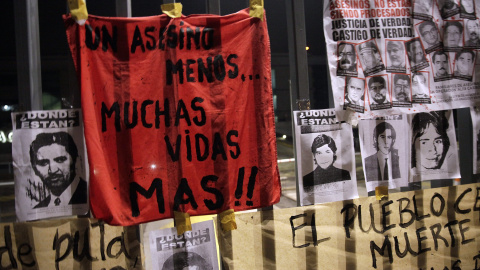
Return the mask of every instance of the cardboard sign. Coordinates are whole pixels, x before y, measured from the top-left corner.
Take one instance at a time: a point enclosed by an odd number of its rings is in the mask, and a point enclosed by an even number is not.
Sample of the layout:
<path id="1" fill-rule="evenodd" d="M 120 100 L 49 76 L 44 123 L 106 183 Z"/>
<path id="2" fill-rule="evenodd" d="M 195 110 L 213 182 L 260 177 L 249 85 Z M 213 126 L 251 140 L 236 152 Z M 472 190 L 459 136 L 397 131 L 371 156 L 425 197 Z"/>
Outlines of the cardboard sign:
<path id="1" fill-rule="evenodd" d="M 90 15 L 84 27 L 80 26 L 69 17 L 65 17 L 67 36 L 80 81 L 85 122 L 85 134 L 90 164 L 90 202 L 93 215 L 111 224 L 129 225 L 173 216 L 173 211 L 187 212 L 191 215 L 218 213 L 228 209 L 243 210 L 270 206 L 280 200 L 280 184 L 278 172 L 271 81 L 269 41 L 266 22 L 249 16 L 247 9 L 228 16 L 196 15 L 172 19 L 164 15 L 142 18 L 103 18 Z"/>
<path id="2" fill-rule="evenodd" d="M 252 213 L 237 214 L 236 218 L 238 226 L 237 230 L 226 232 L 218 231 L 218 238 L 223 261 L 227 269 L 418 269 L 479 269 L 480 263 L 479 242 L 480 226 L 480 183 L 458 186 L 389 194 L 388 200 L 376 201 L 375 197 L 367 197 L 341 202 L 327 203 L 319 205 Z"/>
<path id="3" fill-rule="evenodd" d="M 7 269 L 138 269 L 143 269 L 140 248 L 140 243 L 137 237 L 137 229 L 133 227 L 115 227 L 106 225 L 103 221 L 83 218 L 81 219 L 68 219 L 37 222 L 5 223 L 0 224 L 0 269 Z"/>

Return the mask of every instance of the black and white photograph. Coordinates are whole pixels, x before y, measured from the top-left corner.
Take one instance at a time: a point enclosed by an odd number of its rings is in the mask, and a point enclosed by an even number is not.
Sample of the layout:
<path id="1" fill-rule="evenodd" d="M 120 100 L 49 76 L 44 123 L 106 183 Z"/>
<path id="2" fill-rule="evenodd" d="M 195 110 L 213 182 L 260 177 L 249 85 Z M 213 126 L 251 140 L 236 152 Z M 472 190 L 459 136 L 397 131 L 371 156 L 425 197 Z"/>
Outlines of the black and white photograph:
<path id="1" fill-rule="evenodd" d="M 408 115 L 410 130 L 411 147 L 410 168 L 410 181 L 416 182 L 426 180 L 460 178 L 460 173 L 458 159 L 458 154 L 455 132 L 455 128 L 453 122 L 453 114 L 451 110 L 446 111 L 439 111 L 425 112 Z"/>
<path id="2" fill-rule="evenodd" d="M 479 21 L 477 20 L 465 20 L 465 29 L 464 34 L 465 44 L 465 48 L 470 49 L 479 49 L 480 47 L 480 28 Z"/>
<path id="3" fill-rule="evenodd" d="M 472 142 L 473 150 L 472 149 L 473 155 L 473 174 L 477 174 L 480 173 L 480 107 L 474 106 L 470 107 L 470 111 L 472 122 L 472 132 L 473 138 Z"/>
<path id="4" fill-rule="evenodd" d="M 433 4 L 433 0 L 415 0 L 413 4 L 412 15 L 413 18 L 419 20 L 431 21 L 433 17 L 433 10 L 432 8 Z"/>
<path id="5" fill-rule="evenodd" d="M 405 46 L 403 41 L 395 40 L 386 40 L 386 57 L 387 69 L 386 67 L 387 72 L 400 73 L 406 73 L 406 57 Z"/>
<path id="6" fill-rule="evenodd" d="M 363 113 L 365 109 L 365 80 L 360 78 L 352 77 L 346 77 L 345 95 L 344 108 L 345 109 L 349 108 L 359 113 Z"/>
<path id="7" fill-rule="evenodd" d="M 463 46 L 463 29 L 464 31 L 463 21 L 451 20 L 449 21 L 444 21 L 444 27 L 443 25 L 444 30 L 443 39 L 444 51 L 449 52 L 457 52 L 461 50 Z"/>
<path id="8" fill-rule="evenodd" d="M 438 5 L 441 17 L 445 20 L 446 19 L 460 13 L 460 9 L 459 4 L 456 0 L 437 0 Z"/>
<path id="9" fill-rule="evenodd" d="M 294 114 L 295 118 L 296 146 L 300 153 L 297 154 L 298 174 L 300 192 L 299 190 L 301 205 L 308 205 L 349 199 L 358 197 L 356 181 L 352 126 L 345 123 L 338 123 L 333 109 L 325 110 L 295 111 Z"/>
<path id="10" fill-rule="evenodd" d="M 338 43 L 337 50 L 337 76 L 358 76 L 357 63 L 357 57 L 355 49 L 354 44 L 345 42 L 340 42 L 342 43 Z"/>
<path id="11" fill-rule="evenodd" d="M 452 78 L 452 74 L 450 66 L 451 66 L 449 57 L 449 53 L 448 53 L 444 51 L 436 51 L 431 54 L 430 54 L 432 65 L 432 70 L 434 78 L 434 82 L 438 82 L 442 81 L 451 80 Z"/>
<path id="12" fill-rule="evenodd" d="M 443 44 L 440 38 L 440 34 L 438 30 L 438 28 L 435 22 L 431 21 L 424 21 L 424 22 L 417 24 L 417 32 L 418 32 L 421 39 L 422 44 L 425 49 L 425 53 L 428 54 L 436 50 L 442 49 L 443 48 Z"/>
<path id="13" fill-rule="evenodd" d="M 417 37 L 406 42 L 407 53 L 410 65 L 410 68 L 412 72 L 418 71 L 423 69 L 429 66 L 424 50 L 421 43 L 420 38 Z"/>
<path id="14" fill-rule="evenodd" d="M 158 270 L 196 269 L 209 270 L 217 270 L 219 269 L 214 228 L 212 220 L 195 223 L 192 223 L 192 231 L 187 231 L 181 235 L 177 235 L 177 228 L 171 228 L 149 231 L 150 262 L 149 269 Z"/>
<path id="15" fill-rule="evenodd" d="M 35 111 L 12 113 L 13 129 L 12 151 L 14 162 L 14 167 L 17 217 L 23 221 L 52 217 L 76 215 L 85 215 L 88 211 L 88 186 L 86 156 L 83 135 L 83 124 L 80 110 L 57 110 L 53 111 Z"/>
<path id="16" fill-rule="evenodd" d="M 430 85 L 429 72 L 420 71 L 412 74 L 412 103 L 426 104 L 430 104 L 431 102 L 430 91 L 429 83 Z"/>
<path id="17" fill-rule="evenodd" d="M 473 0 L 460 0 L 460 16 L 461 18 L 475 20 L 476 18 L 476 8 L 475 1 Z"/>
<path id="18" fill-rule="evenodd" d="M 470 81 L 472 81 L 474 69 L 475 60 L 476 56 L 476 52 L 472 50 L 466 49 L 465 49 L 461 51 L 457 53 L 456 53 L 454 65 L 454 73 L 453 78 L 461 80 Z"/>
<path id="19" fill-rule="evenodd" d="M 388 109 L 392 107 L 391 97 L 389 93 L 388 86 L 388 79 L 387 75 L 377 75 L 379 76 L 367 77 L 367 84 L 369 96 L 369 106 L 371 110 L 375 110 Z"/>
<path id="20" fill-rule="evenodd" d="M 410 75 L 404 74 L 392 74 L 391 77 L 393 77 L 392 82 L 392 103 L 393 107 L 412 107 L 412 97 L 410 79 Z"/>
<path id="21" fill-rule="evenodd" d="M 373 39 L 356 45 L 356 49 L 360 60 L 364 76 L 370 76 L 385 70 L 385 66 L 383 61 L 379 50 L 375 40 Z"/>
<path id="22" fill-rule="evenodd" d="M 391 189 L 408 185 L 408 172 L 407 159 L 408 161 L 407 134 L 405 131 L 408 126 L 405 115 L 394 115 L 386 117 L 374 119 L 363 119 L 359 121 L 359 132 L 362 160 L 363 158 L 363 168 L 368 192 L 374 191 L 376 186 L 387 186 Z"/>

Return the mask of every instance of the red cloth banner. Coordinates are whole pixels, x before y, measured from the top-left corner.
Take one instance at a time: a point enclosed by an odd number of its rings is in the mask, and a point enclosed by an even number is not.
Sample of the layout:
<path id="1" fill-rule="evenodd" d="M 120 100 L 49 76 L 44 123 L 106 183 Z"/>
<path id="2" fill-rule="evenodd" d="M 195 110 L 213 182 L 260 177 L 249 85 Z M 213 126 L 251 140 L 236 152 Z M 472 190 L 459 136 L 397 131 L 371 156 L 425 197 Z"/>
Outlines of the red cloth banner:
<path id="1" fill-rule="evenodd" d="M 266 22 L 249 16 L 247 9 L 226 16 L 208 15 L 195 15 L 172 19 L 165 15 L 137 18 L 109 18 L 90 15 L 84 27 L 79 25 L 70 17 L 64 16 L 68 40 L 80 81 L 86 140 L 90 169 L 90 204 L 94 216 L 110 224 L 126 226 L 171 217 L 174 211 L 187 212 L 191 215 L 214 214 L 229 209 L 237 211 L 269 206 L 279 201 L 280 193 L 272 95 L 269 41 Z"/>

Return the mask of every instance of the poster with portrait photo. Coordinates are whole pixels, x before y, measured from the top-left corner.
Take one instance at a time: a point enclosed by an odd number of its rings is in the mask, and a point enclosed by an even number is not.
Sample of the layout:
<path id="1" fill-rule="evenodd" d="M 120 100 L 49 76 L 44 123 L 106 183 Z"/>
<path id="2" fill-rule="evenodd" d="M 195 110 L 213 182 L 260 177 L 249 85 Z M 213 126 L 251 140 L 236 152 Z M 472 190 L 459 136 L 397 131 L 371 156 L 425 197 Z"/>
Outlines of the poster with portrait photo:
<path id="1" fill-rule="evenodd" d="M 392 90 L 392 103 L 393 107 L 412 107 L 412 101 L 411 86 L 410 75 L 404 74 L 395 74 L 397 73 L 391 75 L 392 79 L 391 78 L 392 84 L 391 88 Z"/>
<path id="2" fill-rule="evenodd" d="M 476 56 L 476 51 L 469 49 L 464 49 L 459 52 L 457 52 L 455 56 L 454 69 L 454 73 L 453 78 L 466 81 L 472 81 Z"/>
<path id="3" fill-rule="evenodd" d="M 454 0 L 437 0 L 437 4 L 440 12 L 441 18 L 445 20 L 446 19 L 450 17 L 454 16 L 460 13 L 460 9 L 458 1 Z"/>
<path id="4" fill-rule="evenodd" d="M 430 104 L 431 102 L 430 91 L 430 73 L 426 71 L 420 71 L 412 74 L 412 103 L 426 104 Z"/>
<path id="5" fill-rule="evenodd" d="M 470 107 L 470 110 L 472 122 L 472 131 L 473 139 L 472 143 L 473 149 L 473 174 L 479 174 L 480 172 L 480 118 L 480 107 L 476 106 L 472 107 Z"/>
<path id="6" fill-rule="evenodd" d="M 465 20 L 465 27 L 464 34 L 465 46 L 463 46 L 467 49 L 480 49 L 480 25 L 479 20 L 474 19 L 472 20 Z"/>
<path id="7" fill-rule="evenodd" d="M 353 134 L 351 125 L 338 122 L 335 113 L 334 109 L 322 110 L 294 111 L 295 138 L 297 164 L 297 178 L 299 182 L 300 205 L 307 205 L 358 198 L 355 165 L 355 156 L 353 142 Z"/>
<path id="8" fill-rule="evenodd" d="M 389 189 L 399 188 L 408 185 L 408 135 L 405 131 L 408 127 L 406 115 L 393 115 L 380 118 L 364 120 L 359 120 L 359 130 L 360 146 L 367 191 L 374 191 L 377 186 L 388 186 Z"/>
<path id="9" fill-rule="evenodd" d="M 413 18 L 419 20 L 431 21 L 433 17 L 433 10 L 432 8 L 433 4 L 433 0 L 414 0 L 413 4 L 412 15 Z"/>
<path id="10" fill-rule="evenodd" d="M 370 40 L 366 41 L 356 45 L 356 49 L 358 57 L 360 61 L 364 76 L 370 76 L 385 70 L 385 66 L 382 59 L 380 51 L 376 43 L 375 38 Z"/>
<path id="11" fill-rule="evenodd" d="M 12 143 L 12 151 L 14 171 L 16 215 L 19 221 L 24 221 L 55 217 L 87 214 L 89 209 L 88 200 L 88 166 L 83 134 L 83 125 L 81 109 L 64 109 L 66 110 L 32 111 L 12 113 L 13 134 Z"/>
<path id="12" fill-rule="evenodd" d="M 355 44 L 346 42 L 339 42 L 337 49 L 337 76 L 354 76 L 354 77 L 358 76 L 357 63 L 357 57 L 355 49 Z"/>
<path id="13" fill-rule="evenodd" d="M 435 111 L 412 114 L 408 115 L 408 121 L 410 128 L 410 143 L 411 147 L 410 154 L 410 182 L 415 182 L 427 180 L 461 178 L 460 174 L 457 144 L 453 119 L 453 114 L 450 109 L 445 111 Z"/>
<path id="14" fill-rule="evenodd" d="M 441 50 L 433 52 L 429 55 L 432 63 L 432 70 L 434 82 L 440 82 L 445 81 L 452 80 L 451 63 L 449 55 L 449 53 Z"/>
<path id="15" fill-rule="evenodd" d="M 474 0 L 460 0 L 460 18 L 475 20 L 476 18 L 476 4 Z"/>
<path id="16" fill-rule="evenodd" d="M 428 54 L 436 50 L 442 49 L 443 48 L 443 44 L 439 33 L 437 24 L 435 22 L 431 21 L 424 21 L 420 23 L 419 22 L 416 26 L 417 32 L 419 34 L 422 44 L 425 49 L 425 53 Z"/>
<path id="17" fill-rule="evenodd" d="M 406 73 L 406 56 L 405 45 L 403 41 L 399 40 L 390 40 L 385 40 L 386 54 L 385 56 L 387 65 L 386 71 L 392 73 Z"/>
<path id="18" fill-rule="evenodd" d="M 390 92 L 388 88 L 389 84 L 388 83 L 388 75 L 378 75 L 376 76 L 369 77 L 365 80 L 367 81 L 368 95 L 369 104 L 370 110 L 377 110 L 388 109 L 392 107 L 391 97 Z"/>
<path id="19" fill-rule="evenodd" d="M 461 50 L 463 46 L 463 29 L 464 31 L 463 21 L 457 20 L 447 20 L 443 22 L 443 39 L 444 51 L 449 52 L 457 52 Z"/>
<path id="20" fill-rule="evenodd" d="M 411 71 L 414 72 L 428 67 L 429 65 L 425 55 L 424 49 L 421 43 L 420 38 L 417 37 L 410 40 L 405 43 L 407 50 L 407 54 L 409 61 Z"/>
<path id="21" fill-rule="evenodd" d="M 360 78 L 354 77 L 346 77 L 345 80 L 346 80 L 345 93 L 344 109 L 348 108 L 360 113 L 363 113 L 365 106 L 365 80 Z"/>
<path id="22" fill-rule="evenodd" d="M 186 231 L 183 235 L 178 235 L 176 227 L 157 230 L 149 232 L 149 244 L 151 261 L 151 265 L 149 269 L 158 270 L 193 269 L 219 270 L 216 244 L 216 240 L 213 222 L 212 220 L 202 222 L 192 223 L 192 231 Z"/>

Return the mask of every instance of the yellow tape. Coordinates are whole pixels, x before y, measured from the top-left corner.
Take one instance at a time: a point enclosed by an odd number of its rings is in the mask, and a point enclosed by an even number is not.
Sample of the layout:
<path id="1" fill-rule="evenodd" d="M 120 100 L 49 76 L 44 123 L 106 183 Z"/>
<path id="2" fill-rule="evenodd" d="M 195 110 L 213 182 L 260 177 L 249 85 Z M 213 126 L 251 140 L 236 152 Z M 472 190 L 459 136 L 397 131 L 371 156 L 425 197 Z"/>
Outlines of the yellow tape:
<path id="1" fill-rule="evenodd" d="M 167 4 L 162 4 L 161 7 L 162 12 L 172 18 L 177 18 L 181 17 L 183 7 L 181 3 L 169 3 Z"/>
<path id="2" fill-rule="evenodd" d="M 88 18 L 88 14 L 85 1 L 83 0 L 67 0 L 70 11 L 71 14 L 74 20 L 78 22 L 79 24 L 83 25 L 83 24 Z"/>
<path id="3" fill-rule="evenodd" d="M 250 17 L 256 17 L 261 19 L 262 20 L 263 20 L 264 10 L 264 1 L 262 0 L 250 0 L 250 2 L 249 13 Z"/>
<path id="4" fill-rule="evenodd" d="M 192 227 L 190 217 L 191 216 L 187 213 L 180 212 L 174 211 L 174 215 L 175 223 L 177 230 L 177 235 L 180 235 L 186 232 L 187 231 L 192 231 Z"/>
<path id="5" fill-rule="evenodd" d="M 375 188 L 376 201 L 377 200 L 379 201 L 385 198 L 386 199 L 388 199 L 388 186 L 379 186 Z"/>
<path id="6" fill-rule="evenodd" d="M 231 231 L 237 229 L 237 225 L 235 219 L 235 214 L 233 209 L 230 209 L 220 213 L 220 219 L 223 232 L 224 231 Z"/>

